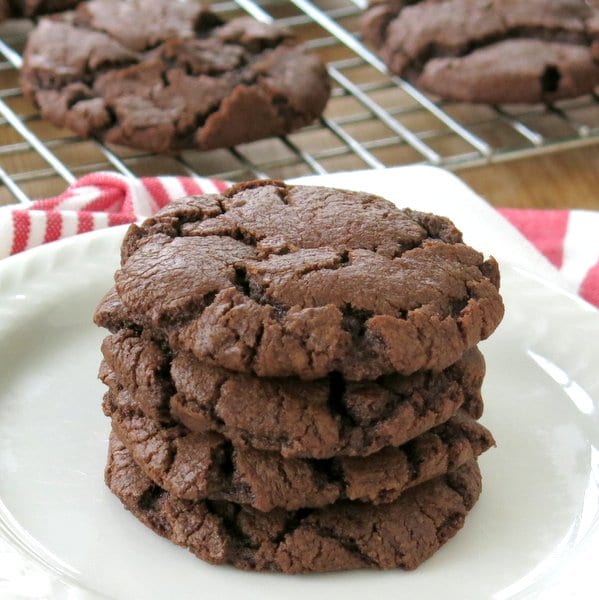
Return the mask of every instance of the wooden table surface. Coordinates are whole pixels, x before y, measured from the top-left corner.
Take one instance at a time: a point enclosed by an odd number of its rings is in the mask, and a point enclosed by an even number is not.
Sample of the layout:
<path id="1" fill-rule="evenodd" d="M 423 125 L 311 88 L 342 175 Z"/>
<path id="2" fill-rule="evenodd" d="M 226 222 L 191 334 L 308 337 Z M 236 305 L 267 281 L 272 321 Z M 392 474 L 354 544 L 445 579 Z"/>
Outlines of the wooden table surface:
<path id="1" fill-rule="evenodd" d="M 528 208 L 574 208 L 599 210 L 599 144 L 583 148 L 467 169 L 458 170 L 455 174 L 493 205 L 499 207 Z M 0 205 L 11 203 L 16 200 L 4 190 L 0 189 Z M 64 182 L 57 178 L 49 194 L 59 193 L 64 187 Z M 33 189 L 32 197 L 42 197 L 47 190 L 44 183 L 40 182 L 40 189 Z"/>
<path id="2" fill-rule="evenodd" d="M 599 144 L 582 148 L 528 159 L 513 161 L 460 171 L 456 174 L 481 195 L 494 205 L 500 207 L 529 208 L 574 208 L 599 210 Z"/>

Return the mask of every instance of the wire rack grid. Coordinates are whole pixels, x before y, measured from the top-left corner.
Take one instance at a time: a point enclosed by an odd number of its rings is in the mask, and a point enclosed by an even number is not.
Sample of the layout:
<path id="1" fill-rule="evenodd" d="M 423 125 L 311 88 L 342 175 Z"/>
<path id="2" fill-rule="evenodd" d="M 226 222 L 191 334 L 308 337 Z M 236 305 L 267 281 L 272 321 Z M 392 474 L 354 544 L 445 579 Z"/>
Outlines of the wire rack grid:
<path id="1" fill-rule="evenodd" d="M 265 22 L 274 21 L 290 28 L 324 59 L 334 86 L 325 114 L 318 122 L 286 137 L 264 140 L 232 148 L 208 152 L 186 151 L 175 157 L 154 155 L 77 137 L 44 121 L 34 107 L 23 98 L 18 85 L 18 72 L 27 34 L 33 24 L 26 21 L 13 21 L 0 26 L 0 204 L 51 196 L 85 173 L 100 170 L 112 170 L 135 176 L 163 174 L 208 176 L 234 180 L 268 177 L 282 178 L 365 168 L 377 169 L 404 164 L 431 164 L 453 169 L 599 143 L 599 97 L 593 95 L 548 106 L 480 106 L 436 101 L 387 71 L 383 63 L 359 40 L 359 21 L 368 0 L 239 0 L 207 3 L 226 19 L 247 14 Z"/>

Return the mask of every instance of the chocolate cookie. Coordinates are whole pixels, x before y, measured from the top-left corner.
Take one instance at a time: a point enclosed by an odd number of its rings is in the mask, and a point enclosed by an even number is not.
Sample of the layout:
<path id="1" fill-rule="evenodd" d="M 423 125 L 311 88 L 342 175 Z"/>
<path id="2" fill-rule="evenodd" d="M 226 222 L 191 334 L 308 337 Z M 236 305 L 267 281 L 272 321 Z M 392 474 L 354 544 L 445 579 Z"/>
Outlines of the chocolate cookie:
<path id="1" fill-rule="evenodd" d="M 111 439 L 108 462 L 105 474 L 107 484 L 128 510 L 157 533 L 190 550 L 201 559 L 216 564 L 228 563 L 245 570 L 268 570 L 289 573 L 316 572 L 363 568 L 389 569 L 394 568 L 413 569 L 433 554 L 463 526 L 465 516 L 478 499 L 481 489 L 480 472 L 475 462 L 468 463 L 456 471 L 411 489 L 393 503 L 379 506 L 353 502 L 339 502 L 327 508 L 286 512 L 280 509 L 265 513 L 227 502 L 187 501 L 177 499 L 157 486 L 139 469 L 122 443 L 113 435 Z"/>
<path id="2" fill-rule="evenodd" d="M 463 412 L 455 416 L 446 423 L 423 434 L 401 448 L 388 448 L 367 457 L 338 457 L 328 460 L 288 459 L 276 453 L 236 447 L 220 435 L 213 433 L 192 433 L 183 426 L 161 427 L 143 413 L 127 391 L 114 389 L 105 396 L 104 409 L 118 438 L 123 442 L 140 468 L 158 485 L 177 498 L 192 500 L 204 499 L 223 500 L 251 506 L 264 512 L 278 507 L 290 510 L 328 505 L 342 498 L 385 504 L 394 500 L 406 489 L 452 470 L 477 457 L 495 444 L 488 430 Z"/>
<path id="3" fill-rule="evenodd" d="M 57 125 L 69 127 L 83 137 L 96 136 L 106 141 L 156 152 L 170 152 L 188 148 L 210 149 L 229 146 L 271 136 L 283 135 L 310 123 L 320 115 L 329 97 L 330 87 L 325 68 L 317 56 L 295 41 L 289 30 L 244 17 L 225 24 L 197 1 L 90 0 L 79 5 L 75 13 L 60 19 L 43 19 L 30 36 L 25 53 L 21 80 L 24 93 L 40 107 L 43 116 Z"/>
<path id="4" fill-rule="evenodd" d="M 173 350 L 191 352 L 201 361 L 231 370 L 266 377 L 294 376 L 315 380 L 337 370 L 348 380 L 374 379 L 392 371 L 408 375 L 420 370 L 448 368 L 468 350 L 493 332 L 503 315 L 497 263 L 462 243 L 461 234 L 448 219 L 399 208 L 382 198 L 368 194 L 308 186 L 289 186 L 281 182 L 261 181 L 237 185 L 222 195 L 203 195 L 172 203 L 142 224 L 130 227 L 122 246 L 122 267 L 115 275 L 116 290 L 130 321 L 166 339 Z M 122 313 L 113 322 L 103 306 L 96 313 L 96 323 L 111 328 L 122 321 Z"/>
<path id="5" fill-rule="evenodd" d="M 154 341 L 145 337 L 134 330 L 126 328 L 104 338 L 101 348 L 105 360 L 100 365 L 99 378 L 109 386 L 114 373 L 119 385 L 127 390 L 141 406 L 146 415 L 158 422 L 173 423 L 170 411 L 170 399 L 176 392 L 171 376 L 171 361 L 168 350 L 163 348 Z"/>
<path id="6" fill-rule="evenodd" d="M 102 351 L 106 362 L 101 369 L 101 377 L 108 385 L 113 371 L 120 386 L 125 387 L 148 416 L 158 422 L 171 423 L 173 418 L 195 432 L 219 432 L 237 445 L 278 452 L 287 457 L 326 458 L 336 455 L 368 455 L 386 446 L 398 446 L 448 419 L 462 406 L 473 418 L 480 418 L 483 406 L 480 392 L 485 370 L 483 355 L 475 348 L 470 350 L 454 365 L 440 373 L 420 372 L 410 376 L 388 375 L 375 382 L 348 382 L 336 374 L 322 380 L 307 382 L 291 378 L 267 379 L 228 371 L 201 363 L 189 353 L 180 353 L 171 362 L 158 344 L 124 328 L 103 340 Z"/>
<path id="7" fill-rule="evenodd" d="M 0 0 L 0 21 L 13 17 L 24 17 L 31 18 L 39 15 L 68 10 L 76 6 L 82 0 Z"/>
<path id="8" fill-rule="evenodd" d="M 426 0 L 416 3 L 391 0 L 387 2 L 374 2 L 366 12 L 363 22 L 364 38 L 376 48 L 391 71 L 411 81 L 416 85 L 442 97 L 461 101 L 491 103 L 528 102 L 548 102 L 589 93 L 599 84 L 599 62 L 592 57 L 591 41 L 599 38 L 592 31 L 599 13 L 599 6 L 585 0 L 535 0 L 524 2 L 515 0 Z"/>

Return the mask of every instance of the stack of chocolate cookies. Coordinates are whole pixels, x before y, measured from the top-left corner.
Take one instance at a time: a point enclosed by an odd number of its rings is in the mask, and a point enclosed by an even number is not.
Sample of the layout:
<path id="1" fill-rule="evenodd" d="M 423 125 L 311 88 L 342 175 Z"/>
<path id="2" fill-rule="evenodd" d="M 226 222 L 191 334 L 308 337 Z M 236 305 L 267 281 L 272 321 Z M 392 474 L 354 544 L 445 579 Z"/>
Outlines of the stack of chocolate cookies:
<path id="1" fill-rule="evenodd" d="M 122 245 L 121 268 L 115 273 L 115 285 L 96 309 L 95 322 L 112 332 L 103 342 L 100 375 L 108 387 L 103 406 L 113 425 L 105 482 L 132 514 L 157 532 L 211 563 L 229 563 L 244 569 L 294 573 L 362 568 L 415 568 L 457 532 L 481 492 L 481 476 L 475 459 L 494 444 L 492 434 L 477 421 L 482 412 L 481 387 L 486 366 L 476 344 L 493 332 L 503 316 L 497 264 L 464 244 L 460 232 L 445 218 L 396 207 L 378 196 L 325 188 L 287 185 L 273 180 L 240 184 L 221 195 L 202 195 L 173 202 L 140 226 L 130 226 Z"/>

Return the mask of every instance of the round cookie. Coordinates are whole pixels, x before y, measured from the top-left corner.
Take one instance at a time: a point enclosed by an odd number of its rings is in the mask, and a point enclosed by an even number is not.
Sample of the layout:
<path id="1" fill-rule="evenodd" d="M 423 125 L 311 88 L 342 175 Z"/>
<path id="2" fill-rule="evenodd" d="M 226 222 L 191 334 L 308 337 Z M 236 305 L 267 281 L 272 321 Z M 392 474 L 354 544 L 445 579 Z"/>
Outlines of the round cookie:
<path id="1" fill-rule="evenodd" d="M 363 19 L 364 39 L 375 47 L 392 72 L 412 82 L 419 87 L 447 99 L 479 103 L 524 103 L 549 102 L 590 93 L 599 83 L 599 63 L 592 53 L 592 41 L 598 38 L 593 28 L 599 13 L 599 5 L 583 0 L 534 0 L 523 2 L 516 0 L 425 0 L 418 2 L 403 2 L 394 0 L 372 2 Z"/>
<path id="2" fill-rule="evenodd" d="M 379 504 L 393 501 L 409 488 L 458 468 L 495 445 L 490 432 L 467 414 L 459 413 L 446 423 L 423 434 L 400 448 L 388 448 L 366 457 L 338 457 L 328 460 L 287 459 L 276 453 L 236 447 L 220 435 L 212 433 L 193 433 L 182 426 L 162 427 L 144 415 L 129 393 L 114 385 L 104 398 L 104 411 L 111 419 L 113 430 L 129 451 L 137 464 L 156 484 L 175 497 L 190 500 L 225 500 L 251 506 L 264 512 L 279 507 L 288 510 L 325 506 L 343 498 Z"/>
<path id="3" fill-rule="evenodd" d="M 389 375 L 372 382 L 349 382 L 336 375 L 320 380 L 307 382 L 292 378 L 267 379 L 228 371 L 199 362 L 189 353 L 181 352 L 171 361 L 158 344 L 129 329 L 124 329 L 105 338 L 101 346 L 105 361 L 100 372 L 101 379 L 109 385 L 114 378 L 131 394 L 147 416 L 159 423 L 172 424 L 173 419 L 196 433 L 219 432 L 240 447 L 246 446 L 281 453 L 284 457 L 327 458 L 337 455 L 364 456 L 388 446 L 399 446 L 427 430 L 446 421 L 461 407 L 477 420 L 482 414 L 481 388 L 485 370 L 483 355 L 475 348 L 470 350 L 454 365 L 439 373 L 420 372 L 410 376 Z"/>
<path id="4" fill-rule="evenodd" d="M 139 469 L 122 443 L 112 435 L 105 476 L 107 485 L 129 511 L 158 534 L 188 549 L 200 558 L 214 564 L 231 564 L 239 569 L 291 573 L 320 572 L 364 568 L 389 569 L 393 568 L 414 569 L 433 554 L 463 526 L 466 515 L 476 502 L 481 492 L 481 476 L 476 462 L 468 463 L 456 471 L 412 488 L 393 503 L 379 506 L 353 502 L 340 502 L 322 509 L 294 511 L 275 510 L 265 513 L 227 502 L 195 502 L 176 499 L 156 485 Z"/>
<path id="5" fill-rule="evenodd" d="M 321 378 L 336 370 L 348 380 L 373 379 L 392 372 L 408 375 L 420 370 L 441 370 L 456 362 L 466 351 L 491 334 L 503 316 L 503 304 L 498 291 L 499 276 L 497 264 L 463 243 L 461 234 L 448 219 L 397 207 L 384 199 L 369 194 L 307 186 L 289 186 L 281 182 L 259 181 L 237 185 L 222 195 L 205 195 L 174 202 L 140 225 L 131 226 L 122 244 L 122 267 L 115 275 L 115 289 L 131 321 L 163 337 L 174 351 L 189 351 L 201 361 L 231 370 L 266 377 L 296 376 L 304 380 Z M 102 307 L 96 314 L 96 323 L 111 328 L 115 323 Z"/>
<path id="6" fill-rule="evenodd" d="M 326 458 L 336 455 L 365 456 L 388 446 L 398 446 L 445 421 L 461 407 L 475 418 L 479 418 L 483 407 L 481 388 L 484 371 L 484 361 L 478 350 L 471 350 L 457 363 L 440 373 L 422 372 L 409 376 L 387 375 L 376 381 L 352 382 L 334 375 L 324 380 L 305 382 L 295 379 L 265 379 L 243 374 L 236 374 L 200 363 L 189 354 L 180 354 L 172 363 L 173 380 L 178 391 L 170 400 L 170 414 L 193 431 L 215 430 L 239 444 L 279 452 L 284 456 Z"/>
<path id="7" fill-rule="evenodd" d="M 317 56 L 295 41 L 289 30 L 246 18 L 236 19 L 226 24 L 197 1 L 90 0 L 79 5 L 76 11 L 59 19 L 42 19 L 28 39 L 21 76 L 23 93 L 40 107 L 42 115 L 56 125 L 69 127 L 83 137 L 95 136 L 105 141 L 155 152 L 174 152 L 187 148 L 210 149 L 230 146 L 272 136 L 283 135 L 310 123 L 322 113 L 331 91 L 326 69 Z"/>

